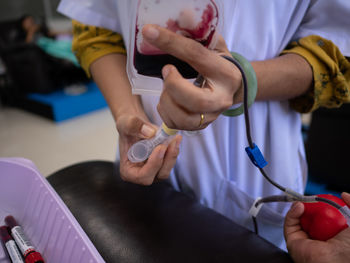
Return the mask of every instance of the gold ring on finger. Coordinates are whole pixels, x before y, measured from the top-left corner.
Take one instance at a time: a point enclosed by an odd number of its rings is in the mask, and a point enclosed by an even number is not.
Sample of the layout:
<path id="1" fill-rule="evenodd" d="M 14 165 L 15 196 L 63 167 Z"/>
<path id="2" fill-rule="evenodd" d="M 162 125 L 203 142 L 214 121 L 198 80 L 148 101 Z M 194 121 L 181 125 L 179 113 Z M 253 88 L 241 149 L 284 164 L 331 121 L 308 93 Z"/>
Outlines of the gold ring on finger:
<path id="1" fill-rule="evenodd" d="M 200 114 L 200 121 L 198 127 L 201 127 L 203 125 L 205 116 L 203 115 L 205 114 Z"/>

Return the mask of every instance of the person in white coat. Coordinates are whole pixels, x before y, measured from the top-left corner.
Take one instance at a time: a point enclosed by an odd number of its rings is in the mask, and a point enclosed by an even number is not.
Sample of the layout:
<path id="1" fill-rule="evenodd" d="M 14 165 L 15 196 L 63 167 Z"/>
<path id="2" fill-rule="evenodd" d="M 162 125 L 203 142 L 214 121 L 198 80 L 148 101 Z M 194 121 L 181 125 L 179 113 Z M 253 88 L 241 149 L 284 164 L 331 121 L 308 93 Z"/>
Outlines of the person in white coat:
<path id="1" fill-rule="evenodd" d="M 147 41 L 165 52 L 185 61 L 202 74 L 207 81 L 203 89 L 196 88 L 181 76 L 176 68 L 170 65 L 165 66 L 162 71 L 164 81 L 161 96 L 133 95 L 126 71 L 127 56 L 113 53 L 101 57 L 91 63 L 89 71 L 105 96 L 116 122 L 119 137 L 121 177 L 128 181 L 148 185 L 154 182 L 155 178 L 162 179 L 169 177 L 175 188 L 197 198 L 200 202 L 249 229 L 253 229 L 253 223 L 248 212 L 256 197 L 282 193 L 267 182 L 247 157 L 244 149 L 247 145 L 244 116 L 230 118 L 220 115 L 223 111 L 242 101 L 242 76 L 236 67 L 215 52 L 207 49 L 194 41 L 153 25 L 143 27 L 143 36 Z M 230 56 L 229 50 L 239 53 L 251 61 L 258 80 L 258 90 L 256 101 L 250 109 L 253 140 L 260 148 L 269 164 L 265 170 L 273 180 L 286 187 L 302 193 L 305 186 L 307 171 L 301 129 L 301 115 L 290 108 L 288 100 L 300 96 L 312 88 L 313 80 L 312 66 L 302 57 L 296 54 L 279 55 L 291 41 L 311 35 L 319 35 L 334 42 L 345 56 L 350 56 L 349 14 L 350 5 L 349 1 L 328 1 L 302 0 L 281 1 L 277 0 L 265 1 L 248 0 L 244 1 L 216 0 L 222 6 L 221 13 L 225 21 L 221 32 L 223 37 L 215 49 Z M 128 55 L 134 51 L 129 49 L 133 23 L 136 19 L 137 0 L 62 0 L 59 7 L 60 12 L 84 24 L 101 27 L 120 33 L 123 37 Z M 133 164 L 128 161 L 126 153 L 130 146 L 140 138 L 151 137 L 162 120 L 171 128 L 186 130 L 201 130 L 194 136 L 183 136 L 180 148 L 181 136 L 176 136 L 168 146 L 162 145 L 156 147 L 148 160 L 141 164 Z M 260 235 L 280 247 L 285 248 L 283 237 L 283 220 L 289 205 L 276 203 L 263 206 L 258 218 Z"/>

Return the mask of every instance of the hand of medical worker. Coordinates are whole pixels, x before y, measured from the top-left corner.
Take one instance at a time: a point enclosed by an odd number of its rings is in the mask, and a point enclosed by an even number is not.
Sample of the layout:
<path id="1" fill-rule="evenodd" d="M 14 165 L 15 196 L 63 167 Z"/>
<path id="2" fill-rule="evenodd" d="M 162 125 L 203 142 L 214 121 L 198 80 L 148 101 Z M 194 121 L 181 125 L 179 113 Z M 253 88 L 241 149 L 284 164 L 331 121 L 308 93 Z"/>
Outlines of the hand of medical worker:
<path id="1" fill-rule="evenodd" d="M 160 145 L 155 148 L 147 161 L 140 163 L 132 163 L 128 160 L 127 153 L 129 149 L 136 141 L 154 136 L 157 129 L 157 127 L 139 116 L 133 115 L 121 115 L 117 121 L 117 127 L 119 134 L 120 162 L 120 172 L 123 180 L 144 185 L 149 185 L 158 179 L 160 180 L 168 178 L 171 170 L 175 164 L 179 151 L 179 145 L 181 141 L 181 136 L 177 135 L 168 145 Z"/>
<path id="2" fill-rule="evenodd" d="M 301 228 L 300 222 L 300 218 L 304 211 L 304 205 L 297 201 L 292 207 L 286 216 L 284 229 L 284 233 L 288 250 L 293 259 L 297 263 L 325 263 L 334 262 L 341 263 L 350 262 L 350 227 L 344 230 L 334 237 L 326 241 L 311 240 L 308 236 Z M 342 198 L 347 205 L 350 205 L 350 194 L 346 193 L 342 193 Z"/>
<path id="3" fill-rule="evenodd" d="M 149 159 L 145 162 L 136 164 L 129 161 L 127 156 L 127 152 L 131 145 L 139 140 L 151 137 L 155 134 L 157 127 L 149 122 L 143 109 L 140 97 L 132 94 L 130 84 L 126 72 L 126 56 L 122 54 L 116 54 L 112 53 L 101 57 L 93 62 L 90 67 L 91 73 L 107 101 L 116 122 L 117 129 L 119 133 L 120 171 L 121 177 L 126 181 L 146 185 L 152 184 L 155 179 L 164 179 L 168 177 L 173 166 L 174 166 L 179 150 L 179 144 L 182 137 L 177 137 L 167 146 L 161 145 L 155 148 Z"/>
<path id="4" fill-rule="evenodd" d="M 206 79 L 202 88 L 197 87 L 186 79 L 184 79 L 175 67 L 171 65 L 166 65 L 162 71 L 164 82 L 164 86 L 158 106 L 158 111 L 163 120 L 168 127 L 184 130 L 196 130 L 203 129 L 216 119 L 222 112 L 230 107 L 234 104 L 241 101 L 242 95 L 241 87 L 242 77 L 238 69 L 230 62 L 220 56 L 220 53 L 230 56 L 224 40 L 220 38 L 215 50 L 210 50 L 193 40 L 177 34 L 159 26 L 147 25 L 143 29 L 143 37 L 150 43 L 163 51 L 176 57 L 186 62 L 190 65 Z"/>

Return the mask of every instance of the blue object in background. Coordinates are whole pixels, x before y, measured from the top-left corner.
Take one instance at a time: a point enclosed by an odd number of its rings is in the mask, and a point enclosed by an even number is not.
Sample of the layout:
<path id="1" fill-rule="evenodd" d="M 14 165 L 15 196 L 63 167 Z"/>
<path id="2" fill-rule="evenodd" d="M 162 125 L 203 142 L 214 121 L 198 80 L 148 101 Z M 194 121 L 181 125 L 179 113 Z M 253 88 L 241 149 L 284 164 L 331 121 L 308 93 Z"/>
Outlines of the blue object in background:
<path id="1" fill-rule="evenodd" d="M 328 189 L 328 186 L 325 184 L 319 183 L 312 179 L 314 178 L 310 177 L 309 176 L 306 187 L 305 192 L 306 195 L 327 194 L 330 194 L 336 196 L 340 198 L 341 197 L 341 193 L 338 192 L 333 190 Z"/>
<path id="2" fill-rule="evenodd" d="M 34 93 L 28 94 L 27 99 L 34 102 L 45 105 L 45 111 L 51 110 L 52 112 L 49 114 L 42 112 L 42 115 L 48 117 L 48 114 L 55 122 L 60 122 L 89 112 L 107 107 L 107 104 L 102 94 L 95 83 L 91 81 L 91 83 L 86 84 L 85 88 L 80 86 L 81 93 L 77 92 L 77 94 L 74 93 L 74 86 L 72 91 L 65 89 L 53 92 L 54 93 L 44 94 Z M 36 113 L 41 114 L 40 112 L 36 111 Z M 80 89 L 78 86 L 76 88 Z"/>

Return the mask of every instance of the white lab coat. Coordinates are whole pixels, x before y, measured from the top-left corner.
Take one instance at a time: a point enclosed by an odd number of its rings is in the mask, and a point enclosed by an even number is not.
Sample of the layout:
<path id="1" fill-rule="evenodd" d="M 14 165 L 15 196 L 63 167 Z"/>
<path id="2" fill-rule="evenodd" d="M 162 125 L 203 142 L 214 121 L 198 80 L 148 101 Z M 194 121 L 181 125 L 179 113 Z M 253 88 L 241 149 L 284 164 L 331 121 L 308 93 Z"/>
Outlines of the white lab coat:
<path id="1" fill-rule="evenodd" d="M 195 136 L 184 136 L 177 163 L 170 179 L 176 188 L 197 198 L 200 202 L 249 229 L 253 229 L 252 221 L 248 211 L 256 198 L 274 194 L 280 194 L 280 191 L 267 182 L 247 157 L 244 149 L 247 145 L 244 116 L 232 118 L 220 116 L 215 122 Z M 350 56 L 350 1 L 346 0 L 271 0 L 267 1 L 257 0 L 216 0 L 223 9 L 224 23 L 222 33 L 230 50 L 240 53 L 249 60 L 264 60 L 278 56 L 290 41 L 312 34 L 316 34 L 333 41 L 340 49 L 344 55 Z M 280 184 L 302 193 L 306 184 L 307 170 L 301 130 L 300 115 L 290 108 L 287 101 L 255 102 L 250 111 L 253 141 L 259 146 L 269 164 L 265 169 L 268 175 Z M 108 28 L 122 34 L 127 48 L 132 38 L 130 26 L 135 18 L 135 5 L 138 0 L 62 0 L 58 11 L 84 23 Z M 260 235 L 280 247 L 284 248 L 283 237 L 283 218 L 290 205 L 275 203 L 263 206 L 258 218 Z M 156 107 L 159 98 L 154 96 L 142 96 L 144 107 L 150 119 L 156 123 L 161 123 Z"/>

